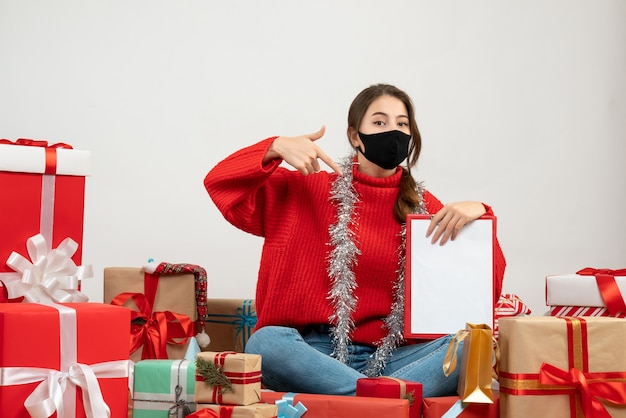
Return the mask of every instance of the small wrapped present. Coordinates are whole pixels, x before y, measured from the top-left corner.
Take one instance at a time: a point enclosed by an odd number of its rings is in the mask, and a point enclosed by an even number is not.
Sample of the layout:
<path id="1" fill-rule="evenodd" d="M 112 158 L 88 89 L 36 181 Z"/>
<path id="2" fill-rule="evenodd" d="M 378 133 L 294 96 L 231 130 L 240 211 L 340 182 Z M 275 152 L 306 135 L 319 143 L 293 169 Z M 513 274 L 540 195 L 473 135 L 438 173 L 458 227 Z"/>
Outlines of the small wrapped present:
<path id="1" fill-rule="evenodd" d="M 200 403 L 206 403 L 236 405 L 248 405 L 260 402 L 261 380 L 261 355 L 231 352 L 212 352 L 206 351 L 196 354 L 196 371 L 195 402 Z"/>
<path id="2" fill-rule="evenodd" d="M 291 416 L 309 418 L 387 418 L 409 418 L 409 399 L 401 399 L 357 396 L 345 396 L 314 394 L 261 391 L 261 398 L 263 402 L 274 403 L 278 406 L 279 416 Z M 281 414 L 282 409 L 288 409 L 286 413 Z"/>
<path id="3" fill-rule="evenodd" d="M 78 418 L 101 416 L 108 410 L 111 418 L 127 418 L 127 398 L 131 365 L 128 356 L 128 346 L 130 309 L 98 303 L 75 303 L 48 305 L 28 303 L 0 304 L 0 406 L 0 417 L 23 418 L 49 416 L 56 411 L 56 416 Z M 39 343 L 25 341 L 26 335 L 33 335 L 46 346 Z"/>
<path id="4" fill-rule="evenodd" d="M 104 302 L 130 307 L 133 311 L 132 320 L 131 359 L 136 362 L 142 359 L 184 359 L 188 346 L 189 338 L 194 336 L 196 328 L 203 331 L 199 336 L 204 336 L 204 318 L 206 314 L 206 302 L 207 282 L 206 271 L 200 266 L 190 264 L 150 263 L 142 268 L 109 267 L 104 269 Z M 202 344 L 199 337 L 198 342 Z"/>
<path id="5" fill-rule="evenodd" d="M 443 418 L 441 417 L 451 418 L 455 417 L 462 418 L 499 418 L 499 394 L 494 391 L 494 404 L 476 403 L 465 403 L 461 401 L 460 397 L 456 396 L 448 396 L 424 398 L 423 403 L 423 418 Z"/>
<path id="6" fill-rule="evenodd" d="M 626 303 L 623 296 L 626 292 L 626 269 L 615 270 L 591 268 L 587 267 L 573 274 L 552 275 L 546 276 L 546 306 L 604 308 L 608 316 L 623 317 L 626 310 Z"/>
<path id="7" fill-rule="evenodd" d="M 27 254 L 27 239 L 40 233 L 48 245 L 47 250 L 58 247 L 67 237 L 77 243 L 76 251 L 70 256 L 74 264 L 79 266 L 82 260 L 85 178 L 91 171 L 91 163 L 90 152 L 72 149 L 70 145 L 61 143 L 50 144 L 46 141 L 35 141 L 27 139 L 19 139 L 15 141 L 0 139 L 0 192 L 3 198 L 0 208 L 0 281 L 6 283 L 21 279 L 21 275 L 5 263 L 12 252 Z"/>
<path id="8" fill-rule="evenodd" d="M 611 315 L 606 307 L 573 306 L 549 306 L 549 312 L 550 316 L 594 316 L 607 317 L 626 318 L 626 312 L 618 312 Z"/>
<path id="9" fill-rule="evenodd" d="M 188 360 L 141 360 L 134 365 L 133 418 L 182 418 L 197 409 L 194 399 L 195 379 L 195 362 Z"/>
<path id="10" fill-rule="evenodd" d="M 276 405 L 264 403 L 257 403 L 243 406 L 208 404 L 198 404 L 197 418 L 202 418 L 202 410 L 207 409 L 215 413 L 215 415 L 208 415 L 209 417 L 214 416 L 221 418 L 274 418 L 278 414 Z M 188 418 L 194 418 L 193 416 Z"/>
<path id="11" fill-rule="evenodd" d="M 568 317 L 530 316 L 505 318 L 500 321 L 500 362 L 499 373 L 500 395 L 500 412 L 503 417 L 515 418 L 540 417 L 562 418 L 583 417 L 626 417 L 626 352 L 623 347 L 626 336 L 626 321 L 617 318 L 597 317 Z"/>
<path id="12" fill-rule="evenodd" d="M 356 396 L 380 397 L 402 399 L 407 399 L 410 404 L 409 413 L 410 418 L 421 418 L 422 412 L 422 392 L 423 388 L 421 383 L 404 380 L 391 377 L 373 377 L 369 378 L 362 378 L 357 380 L 356 392 Z"/>
<path id="13" fill-rule="evenodd" d="M 246 299 L 217 299 L 209 298 L 207 301 L 207 313 L 205 329 L 211 339 L 210 343 L 206 349 L 214 352 L 225 351 L 229 351 L 244 352 L 247 341 L 251 335 L 256 325 L 257 319 L 254 300 Z"/>
<path id="14" fill-rule="evenodd" d="M 520 316 L 530 315 L 533 312 L 522 301 L 516 294 L 507 293 L 501 295 L 495 307 L 494 320 L 493 336 L 497 341 L 498 335 L 498 320 L 503 317 Z"/>

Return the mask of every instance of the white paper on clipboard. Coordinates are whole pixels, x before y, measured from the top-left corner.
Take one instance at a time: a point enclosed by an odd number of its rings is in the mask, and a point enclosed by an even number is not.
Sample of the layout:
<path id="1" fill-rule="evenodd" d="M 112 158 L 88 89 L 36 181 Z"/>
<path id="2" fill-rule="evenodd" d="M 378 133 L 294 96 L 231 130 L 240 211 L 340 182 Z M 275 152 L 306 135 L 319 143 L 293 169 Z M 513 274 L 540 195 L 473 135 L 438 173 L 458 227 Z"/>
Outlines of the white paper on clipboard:
<path id="1" fill-rule="evenodd" d="M 443 335 L 452 334 L 465 327 L 466 323 L 487 324 L 493 327 L 493 289 L 494 271 L 493 248 L 495 237 L 495 216 L 484 216 L 464 226 L 454 241 L 449 241 L 442 246 L 438 243 L 431 244 L 432 235 L 426 239 L 426 231 L 430 223 L 430 217 L 426 215 L 410 215 L 407 219 L 407 261 L 405 325 L 405 338 L 435 338 Z"/>

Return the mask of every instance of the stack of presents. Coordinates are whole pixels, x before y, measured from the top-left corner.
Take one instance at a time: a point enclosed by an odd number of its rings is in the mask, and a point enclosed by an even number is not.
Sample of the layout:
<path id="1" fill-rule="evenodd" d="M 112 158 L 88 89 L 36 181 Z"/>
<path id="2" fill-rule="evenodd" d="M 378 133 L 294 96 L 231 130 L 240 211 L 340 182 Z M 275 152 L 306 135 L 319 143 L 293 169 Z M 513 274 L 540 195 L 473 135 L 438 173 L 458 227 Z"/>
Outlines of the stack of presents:
<path id="1" fill-rule="evenodd" d="M 95 276 L 91 267 L 82 263 L 82 246 L 85 178 L 89 173 L 91 156 L 68 145 L 26 140 L 0 140 L 0 192 L 5 196 L 0 207 L 0 418 L 78 417 L 145 418 L 168 417 L 276 417 L 281 418 L 356 417 L 417 418 L 462 417 L 626 417 L 626 306 L 621 292 L 626 284 L 626 272 L 586 268 L 573 274 L 546 276 L 546 301 L 550 314 L 535 316 L 514 293 L 502 295 L 495 307 L 490 300 L 490 319 L 479 324 L 469 320 L 457 329 L 442 368 L 447 374 L 459 368 L 458 394 L 454 396 L 423 398 L 421 384 L 389 377 L 359 379 L 356 397 L 274 392 L 261 387 L 261 356 L 245 353 L 245 346 L 256 325 L 254 300 L 207 298 L 207 272 L 199 265 L 156 262 L 130 267 L 104 268 L 104 302 L 91 302 L 80 290 L 81 280 Z M 455 349 L 463 341 L 463 350 Z"/>

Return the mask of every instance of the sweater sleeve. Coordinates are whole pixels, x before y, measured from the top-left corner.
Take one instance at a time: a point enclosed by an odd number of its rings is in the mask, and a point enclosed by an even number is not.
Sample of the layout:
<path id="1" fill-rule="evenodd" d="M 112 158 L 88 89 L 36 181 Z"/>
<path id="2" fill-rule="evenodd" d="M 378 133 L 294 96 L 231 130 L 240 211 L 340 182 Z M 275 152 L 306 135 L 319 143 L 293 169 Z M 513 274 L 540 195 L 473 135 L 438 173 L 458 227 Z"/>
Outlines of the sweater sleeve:
<path id="1" fill-rule="evenodd" d="M 496 234 L 494 245 L 494 287 L 495 285 L 494 294 L 494 304 L 497 303 L 502 291 L 506 262 L 503 252 L 501 248 Z M 428 213 L 434 214 L 440 210 L 444 205 L 433 195 L 426 190 L 424 194 L 424 199 Z M 490 206 L 483 203 L 487 215 L 496 216 Z"/>
<path id="2" fill-rule="evenodd" d="M 276 158 L 263 166 L 263 159 L 275 137 L 271 137 L 235 152 L 220 162 L 208 172 L 204 180 L 204 185 L 209 195 L 226 220 L 238 228 L 255 235 L 263 236 L 263 220 L 265 189 L 270 177 L 278 168 L 282 160 Z"/>

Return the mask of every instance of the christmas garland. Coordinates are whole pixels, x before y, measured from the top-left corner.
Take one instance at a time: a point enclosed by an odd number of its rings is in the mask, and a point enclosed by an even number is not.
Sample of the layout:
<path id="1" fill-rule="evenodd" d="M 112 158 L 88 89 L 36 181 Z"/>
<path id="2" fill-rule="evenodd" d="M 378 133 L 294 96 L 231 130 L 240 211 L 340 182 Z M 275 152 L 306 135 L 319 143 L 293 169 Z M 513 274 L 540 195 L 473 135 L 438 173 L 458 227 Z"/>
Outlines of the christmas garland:
<path id="1" fill-rule="evenodd" d="M 331 251 L 328 260 L 328 272 L 331 284 L 328 296 L 334 308 L 334 312 L 329 318 L 330 323 L 334 325 L 331 331 L 333 350 L 332 356 L 343 363 L 347 362 L 348 348 L 351 343 L 350 335 L 354 329 L 352 315 L 356 308 L 357 302 L 354 292 L 357 286 L 353 268 L 357 263 L 360 252 L 354 228 L 358 223 L 358 214 L 355 210 L 359 197 L 353 185 L 353 167 L 355 156 L 351 155 L 342 160 L 340 164 L 344 176 L 338 176 L 331 186 L 331 199 L 337 207 L 337 221 L 329 227 Z M 372 355 L 364 373 L 368 376 L 376 376 L 380 375 L 393 351 L 400 345 L 403 339 L 405 264 L 406 266 L 406 224 L 402 224 L 400 232 L 401 242 L 398 249 L 398 264 L 397 277 L 394 286 L 394 298 L 390 313 L 384 320 L 383 327 L 388 330 L 387 335 L 380 341 L 376 350 Z M 418 182 L 417 191 L 419 198 L 419 205 L 413 212 L 423 214 L 427 213 L 422 199 L 423 186 Z"/>

